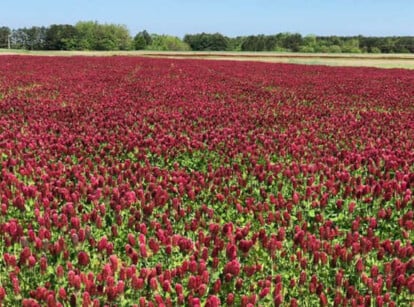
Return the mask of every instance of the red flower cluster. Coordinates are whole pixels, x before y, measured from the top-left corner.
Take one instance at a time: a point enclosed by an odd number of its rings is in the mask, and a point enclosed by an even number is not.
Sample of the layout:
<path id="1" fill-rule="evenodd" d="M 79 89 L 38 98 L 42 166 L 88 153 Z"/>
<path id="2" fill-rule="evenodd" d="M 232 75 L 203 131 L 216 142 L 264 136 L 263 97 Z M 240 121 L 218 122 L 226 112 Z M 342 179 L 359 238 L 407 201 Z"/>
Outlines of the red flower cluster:
<path id="1" fill-rule="evenodd" d="M 414 72 L 406 70 L 387 70 L 367 68 L 341 68 L 240 62 L 156 59 L 127 57 L 46 57 L 0 56 L 0 299 L 0 306 L 126 305 L 139 306 L 285 306 L 372 306 L 408 306 L 414 294 L 414 247 L 412 242 L 414 227 Z"/>

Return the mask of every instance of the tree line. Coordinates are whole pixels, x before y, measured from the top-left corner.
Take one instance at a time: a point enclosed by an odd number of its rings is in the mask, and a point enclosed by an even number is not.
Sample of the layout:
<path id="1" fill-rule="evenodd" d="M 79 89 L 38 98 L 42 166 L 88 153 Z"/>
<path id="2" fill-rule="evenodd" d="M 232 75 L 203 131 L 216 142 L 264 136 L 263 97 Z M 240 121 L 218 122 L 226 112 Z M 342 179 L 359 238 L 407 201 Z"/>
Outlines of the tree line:
<path id="1" fill-rule="evenodd" d="M 290 52 L 319 53 L 414 53 L 414 36 L 375 37 L 357 36 L 321 36 L 311 35 L 303 36 L 297 33 L 280 33 L 273 35 L 260 35 L 240 36 L 231 38 L 218 33 L 213 34 L 202 33 L 198 34 L 191 34 L 185 35 L 183 41 L 187 43 L 193 51 L 219 51 L 223 50 L 230 51 L 267 51 Z"/>
<path id="2" fill-rule="evenodd" d="M 373 37 L 361 36 L 321 36 L 311 35 L 303 36 L 297 33 L 280 33 L 272 35 L 256 35 L 232 37 L 228 37 L 219 33 L 208 33 L 186 34 L 183 39 L 175 36 L 151 34 L 144 30 L 132 37 L 127 27 L 123 25 L 113 24 L 102 24 L 92 21 L 80 21 L 74 25 L 66 24 L 56 24 L 48 26 L 13 29 L 5 26 L 0 27 L 0 48 L 5 48 L 35 50 L 145 50 L 178 51 L 264 51 L 322 53 L 414 53 L 414 36 Z"/>

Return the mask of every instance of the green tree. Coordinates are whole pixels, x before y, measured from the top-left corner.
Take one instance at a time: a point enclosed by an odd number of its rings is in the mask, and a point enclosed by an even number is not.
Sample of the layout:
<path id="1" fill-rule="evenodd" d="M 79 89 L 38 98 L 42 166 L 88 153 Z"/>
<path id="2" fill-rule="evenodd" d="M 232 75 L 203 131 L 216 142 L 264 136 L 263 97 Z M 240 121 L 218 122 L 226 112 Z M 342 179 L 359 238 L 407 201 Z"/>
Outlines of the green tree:
<path id="1" fill-rule="evenodd" d="M 240 51 L 242 50 L 241 47 L 243 41 L 243 37 L 242 36 L 238 36 L 236 37 L 230 38 L 226 38 L 228 39 L 228 43 L 227 50 L 230 51 Z"/>
<path id="2" fill-rule="evenodd" d="M 381 52 L 380 48 L 376 47 L 372 47 L 371 49 L 371 53 L 381 53 Z"/>
<path id="3" fill-rule="evenodd" d="M 129 50 L 133 49 L 132 43 L 132 39 L 128 28 L 124 25 L 110 24 L 108 26 L 107 24 L 108 31 L 113 34 L 114 39 L 116 46 L 117 50 Z"/>
<path id="4" fill-rule="evenodd" d="M 29 40 L 27 32 L 27 28 L 18 28 L 20 29 L 16 29 L 12 30 L 11 36 L 10 38 L 11 44 L 11 48 L 16 49 L 29 49 Z"/>
<path id="5" fill-rule="evenodd" d="M 142 50 L 147 48 L 147 46 L 151 45 L 152 41 L 152 39 L 148 32 L 145 30 L 143 31 L 138 33 L 134 38 L 133 44 L 135 50 Z"/>
<path id="6" fill-rule="evenodd" d="M 43 50 L 45 47 L 46 27 L 38 27 L 34 26 L 32 27 L 24 30 L 26 34 L 27 38 L 25 49 L 35 50 Z"/>
<path id="7" fill-rule="evenodd" d="M 341 45 L 342 51 L 342 52 L 349 53 L 360 53 L 361 51 L 361 49 L 359 47 L 359 42 L 358 38 L 348 38 L 344 40 L 342 46 Z"/>
<path id="8" fill-rule="evenodd" d="M 219 33 L 215 33 L 211 35 L 210 43 L 210 47 L 209 47 L 211 51 L 223 51 L 227 50 L 228 46 L 228 38 L 223 35 Z"/>
<path id="9" fill-rule="evenodd" d="M 152 43 L 146 48 L 150 50 L 165 51 L 188 51 L 190 50 L 190 46 L 186 43 L 181 40 L 177 37 L 168 35 L 161 35 L 153 34 L 151 38 L 152 38 Z"/>
<path id="10" fill-rule="evenodd" d="M 293 52 L 297 52 L 299 51 L 302 44 L 303 40 L 301 35 L 297 33 L 291 34 L 292 33 L 287 33 L 284 38 L 283 43 L 283 47 Z"/>
<path id="11" fill-rule="evenodd" d="M 54 24 L 47 28 L 46 32 L 45 41 L 45 49 L 50 50 L 71 50 L 76 49 L 78 34 L 77 30 L 74 26 L 65 24 Z"/>
<path id="12" fill-rule="evenodd" d="M 76 41 L 78 33 L 75 27 L 71 25 L 59 24 L 59 25 L 55 24 L 46 29 L 46 33 L 45 44 L 45 48 L 49 50 L 71 50 L 76 48 Z"/>
<path id="13" fill-rule="evenodd" d="M 311 47 L 312 46 L 308 46 L 304 45 L 306 46 L 301 46 L 299 50 L 300 52 L 305 53 L 313 53 L 315 52 L 315 48 Z"/>
<path id="14" fill-rule="evenodd" d="M 300 48 L 300 52 L 304 52 L 311 53 L 316 51 L 317 47 L 317 39 L 315 35 L 308 35 L 303 38 L 302 45 Z"/>
<path id="15" fill-rule="evenodd" d="M 330 47 L 323 43 L 321 44 L 319 46 L 319 43 L 316 49 L 315 48 L 315 52 L 320 53 L 329 53 L 330 51 Z"/>
<path id="16" fill-rule="evenodd" d="M 8 27 L 3 26 L 1 27 L 0 28 L 0 48 L 8 48 L 8 44 L 9 36 L 11 33 L 11 29 Z"/>
<path id="17" fill-rule="evenodd" d="M 242 43 L 241 48 L 242 51 L 264 51 L 265 49 L 265 39 L 264 35 L 252 35 L 245 38 Z"/>
<path id="18" fill-rule="evenodd" d="M 219 33 L 212 34 L 202 32 L 204 33 L 193 34 L 189 34 L 185 35 L 183 41 L 190 46 L 192 50 L 199 51 L 221 51 L 228 50 L 229 42 L 228 38 Z"/>
<path id="19" fill-rule="evenodd" d="M 147 48 L 147 44 L 145 38 L 141 35 L 137 34 L 134 38 L 134 49 L 137 50 L 143 50 Z"/>
<path id="20" fill-rule="evenodd" d="M 395 49 L 395 39 L 391 37 L 387 37 L 383 39 L 380 45 L 381 52 L 384 53 L 393 53 Z"/>
<path id="21" fill-rule="evenodd" d="M 341 47 L 338 45 L 332 45 L 328 47 L 328 52 L 331 53 L 341 53 L 342 51 Z"/>
<path id="22" fill-rule="evenodd" d="M 264 36 L 264 50 L 267 51 L 272 51 L 274 50 L 276 45 L 277 45 L 277 39 L 275 35 L 266 35 L 268 36 Z"/>
<path id="23" fill-rule="evenodd" d="M 95 34 L 97 26 L 97 22 L 89 21 L 79 21 L 75 26 L 77 33 L 78 33 L 77 38 L 77 49 L 86 50 L 93 50 L 95 46 Z"/>
<path id="24" fill-rule="evenodd" d="M 89 50 L 126 50 L 131 49 L 132 46 L 129 31 L 126 27 L 122 25 L 110 24 L 100 24 L 96 22 L 90 21 L 84 22 L 78 22 L 75 26 L 77 30 L 78 36 L 77 45 L 78 49 Z"/>
<path id="25" fill-rule="evenodd" d="M 400 53 L 414 53 L 414 37 L 409 37 L 405 36 L 407 37 L 400 37 L 396 38 L 395 47 L 395 52 Z"/>

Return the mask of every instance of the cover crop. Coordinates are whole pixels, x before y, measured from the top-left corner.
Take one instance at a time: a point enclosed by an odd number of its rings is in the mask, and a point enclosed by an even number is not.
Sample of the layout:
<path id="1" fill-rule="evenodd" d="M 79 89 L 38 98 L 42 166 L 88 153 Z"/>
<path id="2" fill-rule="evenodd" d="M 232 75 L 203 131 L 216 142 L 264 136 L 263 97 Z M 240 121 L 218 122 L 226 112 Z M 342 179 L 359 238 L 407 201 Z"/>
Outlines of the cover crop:
<path id="1" fill-rule="evenodd" d="M 95 306 L 273 306 L 410 306 L 414 296 L 414 247 L 412 242 L 414 225 L 414 71 L 361 68 L 342 68 L 222 61 L 175 60 L 120 57 L 44 57 L 0 56 L 0 306 L 65 306 L 72 305 Z"/>

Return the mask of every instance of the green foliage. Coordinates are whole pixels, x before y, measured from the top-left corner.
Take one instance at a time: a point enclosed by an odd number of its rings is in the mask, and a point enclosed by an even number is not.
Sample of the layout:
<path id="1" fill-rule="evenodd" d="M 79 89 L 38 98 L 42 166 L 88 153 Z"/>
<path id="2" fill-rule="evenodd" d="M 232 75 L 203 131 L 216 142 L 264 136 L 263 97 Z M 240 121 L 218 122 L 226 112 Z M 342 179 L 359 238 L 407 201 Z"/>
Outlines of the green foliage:
<path id="1" fill-rule="evenodd" d="M 26 30 L 28 40 L 28 44 L 26 48 L 32 50 L 40 50 L 44 49 L 45 45 L 46 29 L 45 27 L 32 27 Z"/>
<path id="2" fill-rule="evenodd" d="M 219 33 L 208 33 L 186 34 L 182 40 L 176 36 L 151 34 L 145 30 L 141 31 L 132 38 L 127 28 L 123 25 L 111 24 L 100 24 L 95 21 L 80 21 L 76 25 L 56 24 L 46 27 L 37 27 L 13 29 L 6 27 L 0 27 L 0 48 L 7 48 L 9 34 L 12 48 L 18 49 L 39 50 L 134 50 L 187 51 L 185 50 L 203 51 L 263 51 L 319 53 L 359 53 L 363 52 L 374 53 L 414 53 L 414 36 L 391 37 L 337 36 L 322 36 L 308 35 L 303 37 L 298 33 L 280 33 L 273 35 L 258 35 L 227 37 Z"/>
<path id="3" fill-rule="evenodd" d="M 315 51 L 315 49 L 313 47 L 309 46 L 301 46 L 299 51 L 303 53 L 314 53 Z"/>
<path id="4" fill-rule="evenodd" d="M 145 30 L 143 31 L 138 33 L 134 38 L 133 44 L 135 50 L 142 50 L 147 48 L 147 46 L 151 45 L 152 41 L 152 39 L 149 33 Z"/>
<path id="5" fill-rule="evenodd" d="M 305 37 L 304 36 L 302 45 L 300 47 L 299 51 L 301 52 L 308 53 L 312 53 L 316 51 L 317 45 L 316 36 L 312 35 L 309 35 Z"/>
<path id="6" fill-rule="evenodd" d="M 228 38 L 219 33 L 210 34 L 202 32 L 204 33 L 194 34 L 190 35 L 190 34 L 185 35 L 184 42 L 190 46 L 192 50 L 197 51 L 220 51 L 227 50 L 229 46 Z"/>
<path id="7" fill-rule="evenodd" d="M 242 51 L 263 51 L 264 49 L 264 40 L 263 36 L 259 35 L 260 36 L 254 36 L 252 35 L 245 38 L 242 43 L 241 48 Z"/>
<path id="8" fill-rule="evenodd" d="M 144 37 L 140 35 L 138 35 L 134 37 L 134 42 L 133 42 L 135 51 L 136 50 L 142 50 L 146 49 L 147 45 L 147 44 Z"/>
<path id="9" fill-rule="evenodd" d="M 395 51 L 401 53 L 414 53 L 414 46 L 412 38 L 408 37 L 400 37 L 396 39 L 395 46 Z"/>
<path id="10" fill-rule="evenodd" d="M 149 50 L 166 51 L 189 51 L 190 49 L 189 45 L 184 42 L 177 37 L 168 35 L 161 35 L 153 34 L 151 38 L 153 40 L 152 41 L 151 45 L 147 46 L 148 51 Z"/>
<path id="11" fill-rule="evenodd" d="M 122 25 L 108 24 L 100 24 L 96 22 L 90 21 L 84 22 L 78 22 L 75 26 L 78 33 L 78 38 L 77 45 L 78 49 L 85 50 L 128 50 L 132 48 L 131 39 L 129 31 L 126 27 Z"/>
<path id="12" fill-rule="evenodd" d="M 78 33 L 76 28 L 71 25 L 55 25 L 50 26 L 46 31 L 45 46 L 47 50 L 71 50 L 76 49 L 76 42 Z"/>
<path id="13" fill-rule="evenodd" d="M 245 37 L 241 45 L 241 50 L 244 51 L 283 51 L 288 51 L 297 52 L 302 50 L 303 44 L 303 39 L 301 35 L 297 33 L 293 34 L 289 33 L 280 33 L 276 35 L 253 35 Z"/>
<path id="14" fill-rule="evenodd" d="M 8 46 L 8 37 L 11 33 L 11 32 L 10 28 L 6 27 L 2 26 L 4 27 L 0 27 L 0 48 L 7 48 Z"/>
<path id="15" fill-rule="evenodd" d="M 342 45 L 342 51 L 346 53 L 360 53 L 361 51 L 361 49 L 359 47 L 359 40 L 355 38 L 353 38 L 351 39 L 345 40 Z"/>
<path id="16" fill-rule="evenodd" d="M 241 51 L 241 45 L 243 41 L 243 37 L 241 36 L 236 36 L 238 37 L 231 38 L 227 38 L 228 40 L 228 50 L 231 51 Z"/>
<path id="17" fill-rule="evenodd" d="M 303 45 L 306 46 L 313 48 L 315 48 L 317 45 L 317 40 L 315 35 L 308 35 L 303 38 Z"/>
<path id="18" fill-rule="evenodd" d="M 341 53 L 342 51 L 340 46 L 336 45 L 333 45 L 328 48 L 328 52 L 333 53 Z"/>
<path id="19" fill-rule="evenodd" d="M 381 53 L 381 50 L 377 47 L 372 47 L 371 49 L 371 53 Z"/>
<path id="20" fill-rule="evenodd" d="M 10 35 L 11 48 L 21 49 L 34 50 L 41 50 L 45 49 L 46 27 L 32 27 L 30 28 L 23 28 L 12 31 Z"/>
<path id="21" fill-rule="evenodd" d="M 284 47 L 288 49 L 293 52 L 298 52 L 303 42 L 302 36 L 301 35 L 296 33 L 297 34 L 287 34 L 285 39 L 284 42 Z"/>

